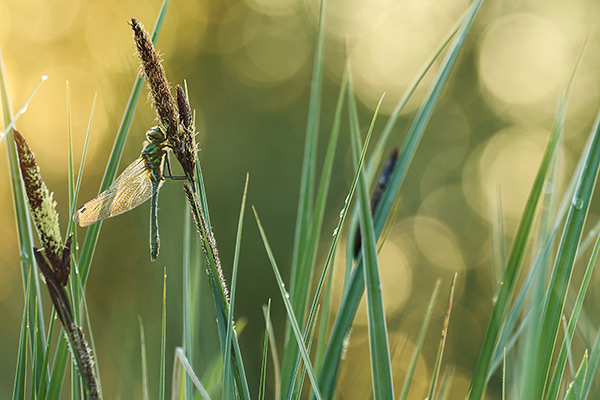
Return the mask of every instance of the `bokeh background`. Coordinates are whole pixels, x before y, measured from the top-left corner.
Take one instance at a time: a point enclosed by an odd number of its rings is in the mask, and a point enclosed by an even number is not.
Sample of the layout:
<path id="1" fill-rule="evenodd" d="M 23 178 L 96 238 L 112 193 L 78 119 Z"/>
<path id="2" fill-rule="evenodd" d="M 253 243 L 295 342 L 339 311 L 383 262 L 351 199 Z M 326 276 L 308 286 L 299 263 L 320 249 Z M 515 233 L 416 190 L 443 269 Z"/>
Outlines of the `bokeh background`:
<path id="1" fill-rule="evenodd" d="M 556 191 L 561 190 L 573 169 L 600 103 L 600 3 L 593 0 L 527 0 L 484 3 L 424 136 L 403 187 L 401 210 L 380 256 L 396 384 L 399 388 L 435 279 L 443 279 L 442 293 L 447 293 L 452 275 L 459 272 L 444 366 L 455 366 L 450 398 L 463 398 L 499 280 L 491 257 L 490 224 L 500 203 L 508 248 L 551 128 L 556 105 L 587 35 L 591 35 L 570 100 Z M 187 82 L 191 103 L 194 109 L 210 210 L 226 276 L 230 276 L 236 226 L 245 174 L 250 173 L 249 202 L 257 208 L 286 280 L 290 265 L 318 10 L 317 0 L 171 1 L 157 46 L 172 84 Z M 96 94 L 90 141 L 78 205 L 95 196 L 138 68 L 128 19 L 135 16 L 151 30 L 161 4 L 157 1 L 84 1 L 2 0 L 0 4 L 0 47 L 13 111 L 19 109 L 44 74 L 50 75 L 17 124 L 35 152 L 44 177 L 57 201 L 63 230 L 67 224 L 67 96 L 69 92 L 75 159 L 79 160 Z M 145 327 L 151 394 L 157 390 L 163 267 L 168 272 L 168 360 L 172 359 L 174 347 L 181 344 L 182 238 L 186 206 L 179 182 L 166 182 L 160 191 L 159 214 L 162 245 L 158 261 L 150 264 L 148 245 L 148 204 L 104 224 L 87 286 L 87 299 L 105 398 L 141 398 L 140 315 Z M 342 73 L 346 40 L 363 124 L 365 129 L 380 95 L 386 93 L 375 135 L 423 63 L 470 4 L 464 0 L 330 0 L 327 12 L 321 155 L 324 149 Z M 272 297 L 275 329 L 281 347 L 285 313 L 253 219 L 247 214 L 240 264 L 236 316 L 246 321 L 240 340 L 253 391 L 257 388 L 264 326 L 261 307 Z M 12 391 L 19 330 L 24 300 L 14 215 L 4 142 L 0 151 L 0 317 L 0 398 L 8 398 Z M 365 398 L 370 389 L 366 312 L 360 309 L 341 374 L 340 398 Z M 321 246 L 327 248 L 352 177 L 348 130 L 343 125 Z M 439 300 L 410 396 L 423 399 L 435 358 L 446 300 Z M 202 375 L 216 356 L 216 326 L 208 296 L 202 295 L 206 308 L 199 312 L 202 340 L 196 351 L 195 369 Z M 138 105 L 120 169 L 139 156 L 145 131 L 154 123 L 154 114 L 143 97 Z M 403 113 L 388 147 L 400 145 L 433 74 L 429 74 Z M 588 311 L 598 304 L 599 291 L 592 288 L 588 296 Z M 499 397 L 499 380 L 492 380 L 489 398 Z M 592 204 L 590 221 L 597 221 L 598 201 Z M 335 288 L 338 300 L 342 276 L 336 276 Z"/>

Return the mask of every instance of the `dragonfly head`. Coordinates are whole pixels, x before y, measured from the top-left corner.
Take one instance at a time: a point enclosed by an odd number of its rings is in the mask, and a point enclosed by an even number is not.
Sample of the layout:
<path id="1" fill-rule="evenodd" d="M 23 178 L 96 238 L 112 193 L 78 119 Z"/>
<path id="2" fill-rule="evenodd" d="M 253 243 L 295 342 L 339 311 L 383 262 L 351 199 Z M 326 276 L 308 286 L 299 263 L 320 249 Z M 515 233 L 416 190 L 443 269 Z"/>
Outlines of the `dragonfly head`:
<path id="1" fill-rule="evenodd" d="M 159 144 L 165 141 L 166 139 L 166 133 L 165 128 L 161 125 L 156 125 L 148 130 L 146 134 L 147 139 L 151 142 L 155 144 Z"/>

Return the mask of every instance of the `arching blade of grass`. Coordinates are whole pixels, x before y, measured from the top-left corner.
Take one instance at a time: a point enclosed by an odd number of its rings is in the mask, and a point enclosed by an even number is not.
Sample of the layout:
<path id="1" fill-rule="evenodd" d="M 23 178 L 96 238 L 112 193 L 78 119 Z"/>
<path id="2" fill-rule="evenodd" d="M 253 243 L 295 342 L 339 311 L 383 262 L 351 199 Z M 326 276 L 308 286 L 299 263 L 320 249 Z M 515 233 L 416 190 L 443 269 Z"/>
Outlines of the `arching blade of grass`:
<path id="1" fill-rule="evenodd" d="M 437 100 L 452 68 L 457 58 L 467 33 L 481 4 L 481 0 L 477 0 L 471 6 L 443 61 L 433 82 L 413 122 L 401 149 L 398 161 L 392 173 L 388 187 L 384 192 L 378 208 L 374 216 L 374 227 L 376 236 L 379 236 L 392 209 L 399 190 Z M 340 357 L 342 351 L 344 339 L 353 321 L 364 290 L 364 275 L 362 262 L 359 257 L 357 266 L 352 273 L 344 293 L 341 304 L 330 339 L 319 377 L 321 388 L 325 396 L 330 399 L 333 395 Z"/>
<path id="2" fill-rule="evenodd" d="M 581 396 L 583 392 L 584 385 L 586 378 L 588 367 L 588 354 L 587 349 L 585 352 L 579 368 L 575 375 L 574 379 L 569 386 L 564 398 L 566 400 L 577 400 L 585 398 Z"/>
<path id="3" fill-rule="evenodd" d="M 186 372 L 186 374 L 191 380 L 198 391 L 201 397 L 206 400 L 210 400 L 208 393 L 200 381 L 192 367 L 183 350 L 181 347 L 177 347 L 175 353 L 176 359 L 180 362 Z M 186 399 L 189 397 L 183 397 Z"/>
<path id="4" fill-rule="evenodd" d="M 301 179 L 292 258 L 290 286 L 291 299 L 296 318 L 301 325 L 304 320 L 305 310 L 308 302 L 310 279 L 313 273 L 315 248 L 310 246 L 311 217 L 313 213 L 313 209 L 317 154 L 322 86 L 324 57 L 325 25 L 325 15 L 327 7 L 327 0 L 321 0 L 320 4 L 319 21 L 314 54 L 310 99 L 309 103 Z M 292 376 L 298 352 L 288 321 L 286 328 L 282 366 L 282 396 L 292 384 Z"/>
<path id="5" fill-rule="evenodd" d="M 591 134 L 594 138 L 587 158 L 585 167 L 573 199 L 554 266 L 548 291 L 549 295 L 544 305 L 541 322 L 540 339 L 537 344 L 536 351 L 536 369 L 535 378 L 531 385 L 526 386 L 526 393 L 531 393 L 532 398 L 540 398 L 544 392 L 560 321 L 562 314 L 576 254 L 595 185 L 600 164 L 600 112 Z"/>
<path id="6" fill-rule="evenodd" d="M 320 305 L 316 311 L 309 337 L 308 336 L 307 352 L 310 353 L 314 338 L 315 330 L 316 332 L 316 327 L 319 317 Z M 301 378 L 297 386 L 295 393 L 294 400 L 300 400 L 302 392 L 304 381 L 306 369 L 306 365 L 303 365 L 300 375 Z"/>
<path id="7" fill-rule="evenodd" d="M 558 398 L 559 389 L 562 379 L 567 357 L 567 351 L 571 346 L 572 339 L 574 334 L 578 319 L 588 287 L 596 262 L 600 248 L 600 236 L 598 236 L 593 252 L 586 269 L 576 301 L 574 309 L 570 318 L 566 336 L 563 340 L 559 355 L 555 364 L 554 372 L 545 399 L 550 400 Z"/>
<path id="8" fill-rule="evenodd" d="M 162 307 L 161 332 L 161 346 L 160 361 L 159 384 L 159 391 L 158 396 L 160 400 L 164 400 L 165 392 L 165 378 L 166 350 L 166 279 L 167 281 L 166 266 L 163 275 L 163 288 Z"/>
<path id="9" fill-rule="evenodd" d="M 427 308 L 425 314 L 417 339 L 411 360 L 408 367 L 401 394 L 398 398 L 401 400 L 407 399 L 416 366 L 423 344 L 430 321 L 433 310 L 439 291 L 441 280 L 437 279 Z"/>
<path id="10" fill-rule="evenodd" d="M 29 304 L 28 315 L 28 321 L 33 323 L 36 306 L 42 316 L 43 310 L 40 294 L 40 287 L 37 273 L 33 273 L 29 289 L 27 291 L 27 277 L 30 269 L 35 267 L 35 259 L 33 251 L 33 233 L 25 191 L 23 180 L 20 171 L 15 141 L 12 136 L 12 130 L 10 130 L 9 137 L 6 143 L 8 157 L 10 184 L 15 214 L 21 265 L 21 274 L 23 285 L 23 293 L 31 297 L 25 300 Z M 44 356 L 43 351 L 45 347 L 45 327 L 42 319 L 38 319 L 37 326 L 30 326 L 28 332 L 31 349 L 36 349 L 38 353 L 32 354 L 32 358 L 41 360 Z M 2 111 L 4 124 L 7 128 L 14 121 L 7 88 L 2 59 L 0 54 L 0 98 L 2 102 Z M 48 380 L 48 376 L 40 376 L 41 370 L 33 371 L 36 379 Z M 41 333 L 35 336 L 36 329 Z M 41 342 L 36 344 L 36 337 Z"/>
<path id="11" fill-rule="evenodd" d="M 18 400 L 25 399 L 25 388 L 27 376 L 26 365 L 27 367 L 27 339 L 29 328 L 28 318 L 29 314 L 29 302 L 30 298 L 29 293 L 31 281 L 31 268 L 27 276 L 25 304 L 22 319 L 21 326 L 17 359 L 17 365 L 15 377 L 15 382 L 13 388 L 13 399 Z"/>
<path id="12" fill-rule="evenodd" d="M 535 179 L 524 210 L 522 216 L 504 274 L 503 283 L 498 294 L 482 343 L 474 371 L 469 394 L 469 400 L 479 399 L 483 397 L 485 390 L 493 356 L 497 349 L 497 341 L 501 331 L 509 331 L 512 329 L 506 325 L 509 304 L 519 271 L 540 195 L 562 132 L 566 113 L 566 106 L 571 86 L 581 58 L 580 54 L 561 102 L 559 106 L 552 132 Z M 513 309 L 510 316 L 511 320 L 515 320 L 521 306 L 525 292 L 521 291 L 523 295 L 519 297 L 519 302 Z M 538 360 L 533 355 L 525 357 L 533 364 L 537 364 Z M 532 376 L 525 385 L 530 386 Z M 546 243 L 547 249 L 551 243 Z"/>
<path id="13" fill-rule="evenodd" d="M 323 399 L 319 390 L 310 359 L 308 353 L 304 344 L 302 335 L 297 321 L 295 317 L 289 297 L 289 293 L 285 289 L 285 285 L 280 274 L 265 233 L 259 219 L 256 211 L 253 206 L 253 210 L 258 227 L 269 259 L 281 294 L 294 335 L 304 362 L 306 366 L 308 375 L 312 385 L 313 390 L 317 399 Z"/>
<path id="14" fill-rule="evenodd" d="M 139 73 L 133 86 L 111 153 L 99 191 L 99 193 L 108 188 L 115 178 L 133 116 L 143 85 L 143 78 Z M 79 265 L 80 278 L 82 283 L 81 286 L 84 287 L 86 282 L 102 223 L 102 221 L 91 225 L 88 229 L 80 252 Z M 169 0 L 164 0 L 153 29 L 151 37 L 154 44 L 159 35 L 166 13 Z M 79 297 L 74 294 L 74 303 L 78 305 Z"/>
<path id="15" fill-rule="evenodd" d="M 361 171 L 358 182 L 358 200 L 362 241 L 362 250 L 364 270 L 364 277 L 367 295 L 367 307 L 373 393 L 375 399 L 391 399 L 394 394 L 388 338 L 387 326 L 381 288 L 381 281 L 377 256 L 377 241 L 372 217 L 370 197 L 368 191 L 368 186 L 365 173 Z M 348 98 L 351 136 L 352 140 L 352 146 L 355 156 L 358 157 L 360 149 L 359 124 L 351 79 L 350 78 Z M 371 132 L 383 98 L 382 96 L 376 109 L 369 131 Z"/>
<path id="16" fill-rule="evenodd" d="M 269 299 L 268 302 L 265 315 L 265 330 L 263 348 L 263 352 L 261 370 L 260 380 L 259 387 L 259 392 L 258 396 L 259 400 L 264 400 L 265 394 L 266 379 L 267 357 L 268 353 L 269 331 L 270 309 L 271 303 L 271 299 Z"/>
<path id="17" fill-rule="evenodd" d="M 239 261 L 239 253 L 241 245 L 241 241 L 243 224 L 245 209 L 247 194 L 249 175 L 247 174 L 243 193 L 237 231 L 232 272 L 231 289 L 227 331 L 225 349 L 231 349 L 232 338 L 235 334 L 233 323 L 233 315 L 234 311 L 237 276 Z M 234 383 L 231 378 L 235 372 L 231 367 L 232 362 L 231 357 L 231 352 L 225 352 L 224 357 L 224 373 L 222 389 L 223 389 L 222 398 L 232 398 L 234 391 Z"/>
<path id="18" fill-rule="evenodd" d="M 209 221 L 209 215 L 202 177 L 198 170 L 196 177 L 200 190 L 200 194 L 194 191 L 188 183 L 184 183 L 184 189 L 202 246 L 206 257 L 208 281 L 216 312 L 217 325 L 221 347 L 221 353 L 224 357 L 225 353 L 232 353 L 232 367 L 237 390 L 237 396 L 243 399 L 249 399 L 250 395 L 240 348 L 236 335 L 231 335 L 231 348 L 225 348 L 228 328 L 229 305 L 227 297 L 227 289 L 216 244 Z"/>
<path id="19" fill-rule="evenodd" d="M 191 291 L 192 282 L 191 273 L 191 244 L 193 236 L 191 219 L 189 214 L 185 213 L 184 217 L 183 232 L 183 281 L 182 283 L 183 289 L 183 350 L 192 365 L 193 361 L 195 330 L 196 322 L 195 313 L 193 312 L 194 302 Z M 192 393 L 192 382 L 186 375 L 184 387 L 184 398 L 187 399 Z"/>
<path id="20" fill-rule="evenodd" d="M 335 152 L 341 122 L 341 118 L 348 79 L 348 72 L 346 67 L 343 77 L 337 101 L 331 132 L 330 139 L 325 158 L 316 199 L 315 212 L 311 222 L 308 247 L 313 254 L 310 264 L 314 264 L 316 253 L 316 248 L 319 241 L 330 180 L 332 171 Z M 338 226 L 334 232 L 334 237 L 332 245 L 326 258 L 325 266 L 321 274 L 312 302 L 304 331 L 304 339 L 306 340 L 308 329 L 312 322 L 324 281 L 329 270 L 330 262 L 334 253 L 341 229 L 341 225 L 345 216 L 345 211 L 340 219 Z M 288 398 L 292 392 L 296 382 L 298 367 L 301 355 L 296 351 L 296 359 L 288 391 Z M 344 206 L 346 212 L 351 201 L 347 200 Z M 286 348 L 287 353 L 292 351 Z M 353 196 L 350 194 L 348 200 Z"/>
<path id="21" fill-rule="evenodd" d="M 451 286 L 447 309 L 442 330 L 442 334 L 440 341 L 433 374 L 428 399 L 433 400 L 434 398 L 436 387 L 440 369 L 447 336 L 449 321 L 452 308 L 453 299 L 457 273 L 455 273 L 452 281 Z"/>
<path id="22" fill-rule="evenodd" d="M 140 331 L 140 341 L 141 361 L 142 383 L 142 400 L 149 400 L 148 382 L 147 365 L 147 355 L 145 335 L 143 322 L 141 316 L 138 316 L 139 327 Z"/>

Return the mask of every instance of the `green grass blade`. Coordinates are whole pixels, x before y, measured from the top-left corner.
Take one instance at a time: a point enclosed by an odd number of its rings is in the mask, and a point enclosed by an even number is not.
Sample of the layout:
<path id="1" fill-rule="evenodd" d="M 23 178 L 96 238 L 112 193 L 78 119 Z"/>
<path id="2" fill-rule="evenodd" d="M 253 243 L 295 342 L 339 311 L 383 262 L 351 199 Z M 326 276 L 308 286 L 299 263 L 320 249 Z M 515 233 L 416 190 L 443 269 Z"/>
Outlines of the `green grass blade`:
<path id="1" fill-rule="evenodd" d="M 583 392 L 584 385 L 586 378 L 588 367 L 588 354 L 587 349 L 585 352 L 579 368 L 575 376 L 573 381 L 569 386 L 564 398 L 566 400 L 575 400 L 584 399 L 581 395 Z"/>
<path id="2" fill-rule="evenodd" d="M 163 290 L 162 307 L 161 338 L 161 350 L 160 361 L 159 384 L 159 391 L 158 395 L 160 400 L 164 400 L 165 392 L 165 376 L 166 354 L 166 282 L 167 278 L 166 269 L 165 267 L 163 277 Z"/>
<path id="3" fill-rule="evenodd" d="M 13 388 L 13 400 L 18 400 L 25 399 L 26 394 L 25 392 L 25 388 L 27 376 L 27 339 L 29 328 L 28 318 L 29 314 L 29 296 L 31 280 L 31 270 L 30 268 L 26 284 L 26 299 L 22 318 L 17 359 L 17 365 L 15 377 L 15 382 Z"/>
<path id="4" fill-rule="evenodd" d="M 191 261 L 192 232 L 190 215 L 185 213 L 184 217 L 183 240 L 183 319 L 183 350 L 187 356 L 191 364 L 193 364 L 194 344 L 193 338 L 195 337 L 193 332 L 195 324 L 194 314 L 192 310 L 194 305 L 192 297 Z M 188 398 L 192 392 L 192 383 L 188 376 L 185 376 L 184 398 Z"/>
<path id="5" fill-rule="evenodd" d="M 55 356 L 47 394 L 45 399 L 58 399 L 60 396 L 61 389 L 63 385 L 69 353 L 68 344 L 65 335 L 61 335 L 60 334 Z"/>
<path id="6" fill-rule="evenodd" d="M 49 370 L 50 348 L 51 350 L 53 332 L 56 319 L 56 312 L 54 308 L 52 308 L 48 330 L 48 337 L 46 341 L 46 349 L 45 347 L 43 366 L 42 375 L 47 375 Z M 42 381 L 40 387 L 38 391 L 38 398 L 42 399 L 46 397 L 49 381 Z"/>
<path id="7" fill-rule="evenodd" d="M 386 319 L 381 289 L 381 281 L 377 256 L 377 243 L 371 210 L 371 203 L 365 174 L 361 173 L 358 183 L 359 194 L 358 201 L 360 212 L 360 222 L 362 237 L 362 250 L 364 266 L 364 276 L 367 295 L 367 308 L 373 391 L 375 399 L 389 399 L 394 397 L 393 385 Z M 357 158 L 359 152 L 359 123 L 354 96 L 350 79 L 348 98 L 353 151 Z M 382 96 L 376 109 L 369 130 L 372 131 L 383 97 Z"/>
<path id="8" fill-rule="evenodd" d="M 259 219 L 256 211 L 253 206 L 255 218 L 269 259 L 281 294 L 294 335 L 304 362 L 307 368 L 307 372 L 309 376 L 315 395 L 319 400 L 323 398 L 320 393 L 309 356 L 305 346 L 304 347 L 303 338 L 299 326 L 294 314 L 290 300 L 283 281 L 280 274 L 265 233 Z"/>
<path id="9" fill-rule="evenodd" d="M 469 399 L 479 399 L 483 397 L 487 383 L 487 378 L 497 343 L 498 336 L 503 329 L 509 309 L 509 302 L 515 287 L 516 281 L 532 226 L 539 198 L 559 140 L 562 124 L 558 123 L 553 130 L 541 162 L 524 210 L 522 216 L 504 274 L 503 283 L 498 294 L 482 343 L 472 379 Z M 560 108 L 557 120 L 562 121 L 564 117 L 565 108 Z"/>
<path id="10" fill-rule="evenodd" d="M 237 231 L 232 272 L 231 288 L 227 332 L 225 343 L 226 343 L 225 349 L 231 348 L 232 336 L 234 335 L 233 316 L 234 310 L 237 279 L 237 274 L 239 262 L 239 253 L 241 246 L 242 231 L 244 218 L 247 194 L 249 175 L 247 174 L 243 193 Z M 231 368 L 231 352 L 225 352 L 224 357 L 224 369 L 223 390 L 223 394 L 222 398 L 232 398 L 234 390 L 234 383 L 231 378 L 231 377 L 234 372 Z"/>
<path id="11" fill-rule="evenodd" d="M 387 188 L 384 192 L 379 206 L 374 216 L 374 226 L 377 236 L 381 233 L 407 171 L 416 150 L 421 137 L 441 91 L 457 58 L 467 33 L 481 4 L 479 0 L 472 4 L 442 63 L 426 97 L 415 118 L 400 152 L 399 158 Z M 352 272 L 345 290 L 341 308 L 336 319 L 320 375 L 321 388 L 326 397 L 332 397 L 344 338 L 353 321 L 364 290 L 364 274 L 362 264 L 359 259 L 356 269 Z"/>
<path id="12" fill-rule="evenodd" d="M 145 335 L 143 322 L 141 316 L 138 316 L 138 319 L 140 331 L 140 342 L 141 360 L 142 382 L 142 391 L 143 395 L 142 399 L 147 400 L 149 399 L 147 367 L 147 355 Z"/>
<path id="13" fill-rule="evenodd" d="M 143 85 L 143 78 L 139 73 L 134 84 L 115 140 L 105 172 L 99 192 L 101 192 L 107 188 L 115 178 L 133 116 Z M 81 275 L 82 287 L 85 287 L 97 241 L 102 223 L 101 222 L 93 224 L 89 227 L 85 236 L 84 242 L 81 248 L 79 263 L 79 270 Z M 159 34 L 165 17 L 169 0 L 164 0 L 159 13 L 152 32 L 152 42 L 155 44 Z M 78 304 L 79 297 L 75 297 L 75 304 Z"/>
<path id="14" fill-rule="evenodd" d="M 308 340 L 307 350 L 309 354 L 310 353 L 313 341 L 319 314 L 320 307 L 318 307 L 316 311 L 314 321 L 311 328 L 310 333 Z M 297 387 L 295 399 L 300 400 L 302 392 L 306 370 L 306 366 L 303 366 L 300 375 L 301 379 Z"/>
<path id="15" fill-rule="evenodd" d="M 267 363 L 268 346 L 269 338 L 269 325 L 270 315 L 271 299 L 269 299 L 267 306 L 265 320 L 265 331 L 263 345 L 263 351 L 260 378 L 258 400 L 264 400 L 265 396 L 266 379 Z"/>
<path id="16" fill-rule="evenodd" d="M 329 186 L 333 166 L 333 162 L 341 121 L 341 117 L 348 80 L 348 70 L 346 68 L 337 101 L 331 133 L 316 199 L 315 210 L 311 224 L 310 230 L 309 251 L 312 255 L 311 265 L 314 264 L 316 256 L 316 248 L 319 241 L 325 208 L 327 195 L 327 190 Z M 304 332 L 305 340 L 307 334 L 308 328 L 312 322 L 326 275 L 328 271 L 331 259 L 334 253 L 337 241 L 343 221 L 342 217 L 335 231 L 335 237 L 326 259 L 325 266 L 321 274 L 311 306 Z M 298 366 L 300 362 L 300 355 L 296 350 L 296 360 L 290 383 L 288 389 L 288 398 L 295 385 L 297 376 Z M 285 354 L 291 354 L 293 349 L 287 348 Z M 345 202 L 346 211 L 350 201 Z"/>
<path id="17" fill-rule="evenodd" d="M 595 343 L 591 349 L 589 360 L 588 369 L 583 387 L 582 394 L 582 398 L 587 399 L 590 393 L 591 387 L 599 365 L 600 361 L 600 330 L 598 330 L 596 337 Z"/>
<path id="18" fill-rule="evenodd" d="M 535 379 L 531 386 L 527 387 L 535 398 L 540 398 L 543 394 L 558 331 L 558 327 L 563 310 L 574 262 L 597 176 L 600 159 L 600 114 L 599 114 L 592 132 L 594 138 L 588 155 L 583 173 L 579 181 L 577 189 L 573 199 L 559 248 L 548 291 L 549 295 L 544 305 L 540 334 L 540 339 L 536 348 L 537 358 Z"/>
<path id="19" fill-rule="evenodd" d="M 368 181 L 374 179 L 377 167 L 383 156 L 389 138 L 399 118 L 401 113 L 423 79 L 440 56 L 445 48 L 464 22 L 467 14 L 460 18 L 441 41 L 435 50 L 430 54 L 429 58 L 423 65 L 413 80 L 409 85 L 396 105 L 384 127 L 380 136 L 374 147 L 373 152 L 366 170 Z"/>
<path id="20" fill-rule="evenodd" d="M 9 138 L 6 143 L 8 157 L 10 184 L 14 208 L 20 254 L 22 283 L 24 296 L 27 292 L 31 299 L 25 301 L 29 304 L 28 317 L 29 322 L 35 321 L 34 315 L 36 307 L 43 316 L 43 308 L 40 295 L 40 287 L 37 273 L 33 273 L 31 283 L 28 291 L 26 287 L 29 270 L 36 265 L 33 250 L 33 232 L 29 216 L 29 210 L 22 178 L 16 149 L 16 145 L 12 136 L 12 130 L 8 129 Z M 39 351 L 31 356 L 35 359 L 42 359 L 45 346 L 45 329 L 42 317 L 37 322 L 37 326 L 28 329 L 29 343 L 32 349 L 35 348 Z M 12 114 L 2 59 L 0 54 L 0 98 L 2 102 L 2 110 L 4 125 L 8 128 L 13 121 Z M 40 342 L 36 343 L 36 329 L 41 333 L 37 337 Z M 49 379 L 45 376 L 37 378 Z"/>
<path id="21" fill-rule="evenodd" d="M 565 367 L 568 349 L 570 348 L 580 312 L 582 308 L 584 300 L 600 249 L 600 236 L 597 237 L 596 243 L 584 275 L 581 285 L 569 323 L 566 335 L 563 341 L 555 366 L 552 378 L 547 392 L 546 399 L 551 400 L 557 398 L 560 385 Z"/>
<path id="22" fill-rule="evenodd" d="M 292 258 L 290 287 L 293 306 L 298 322 L 303 323 L 309 292 L 309 285 L 314 263 L 309 264 L 315 255 L 309 253 L 306 248 L 310 229 L 310 219 L 313 212 L 313 196 L 315 184 L 315 178 L 322 86 L 324 57 L 325 25 L 325 15 L 327 7 L 327 0 L 321 0 L 320 5 L 319 20 L 313 64 L 313 71 L 309 104 L 299 198 Z M 282 390 L 286 391 L 291 385 L 294 364 L 298 350 L 293 339 L 290 326 L 286 323 L 286 332 L 282 365 Z"/>
<path id="23" fill-rule="evenodd" d="M 437 279 L 428 305 L 425 313 L 425 317 L 421 326 L 414 349 L 405 378 L 401 394 L 398 398 L 401 400 L 407 399 L 419 356 L 421 352 L 426 333 L 430 322 L 434 307 L 439 291 L 441 283 L 441 279 Z"/>
<path id="24" fill-rule="evenodd" d="M 448 304 L 440 341 L 433 374 L 428 399 L 433 400 L 434 399 L 436 387 L 440 369 L 447 336 L 449 321 L 452 308 L 454 292 L 457 275 L 457 273 L 455 273 L 452 281 Z"/>
<path id="25" fill-rule="evenodd" d="M 182 348 L 178 347 L 175 352 L 176 357 L 179 361 L 185 370 L 187 376 L 189 376 L 199 393 L 202 398 L 206 400 L 210 400 L 210 397 L 207 391 L 204 387 L 195 373 L 193 369 Z"/>

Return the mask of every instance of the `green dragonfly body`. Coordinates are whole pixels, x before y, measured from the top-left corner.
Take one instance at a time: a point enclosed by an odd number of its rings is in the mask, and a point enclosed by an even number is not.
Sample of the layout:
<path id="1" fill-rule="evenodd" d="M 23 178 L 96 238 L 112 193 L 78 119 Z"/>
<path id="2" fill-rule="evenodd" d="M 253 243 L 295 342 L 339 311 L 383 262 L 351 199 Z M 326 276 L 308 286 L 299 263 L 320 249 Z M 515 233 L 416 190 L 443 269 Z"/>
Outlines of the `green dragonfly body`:
<path id="1" fill-rule="evenodd" d="M 141 156 L 127 167 L 107 189 L 78 209 L 75 214 L 74 219 L 80 226 L 84 227 L 105 219 L 122 214 L 140 205 L 151 198 L 150 225 L 150 240 L 151 258 L 152 262 L 157 258 L 159 247 L 158 220 L 157 216 L 158 200 L 158 191 L 164 180 L 163 171 L 163 165 L 166 154 L 166 140 L 165 129 L 159 125 L 150 129 L 146 135 L 149 142 L 141 152 Z"/>

